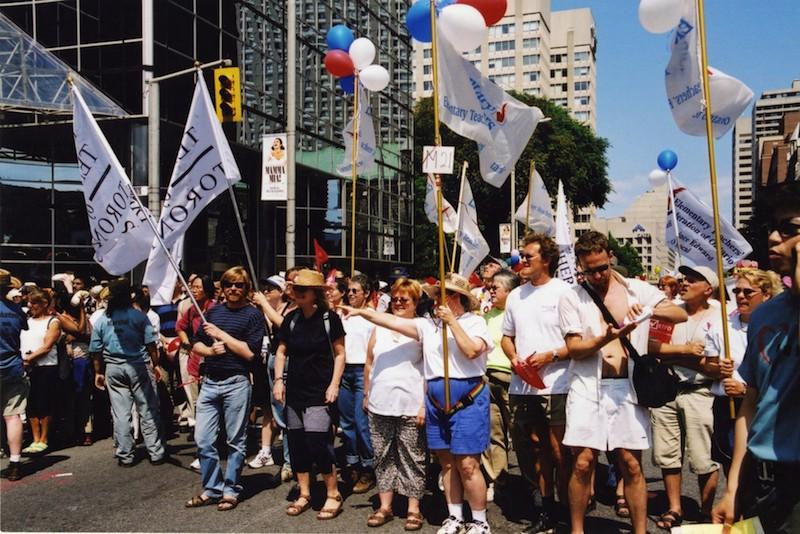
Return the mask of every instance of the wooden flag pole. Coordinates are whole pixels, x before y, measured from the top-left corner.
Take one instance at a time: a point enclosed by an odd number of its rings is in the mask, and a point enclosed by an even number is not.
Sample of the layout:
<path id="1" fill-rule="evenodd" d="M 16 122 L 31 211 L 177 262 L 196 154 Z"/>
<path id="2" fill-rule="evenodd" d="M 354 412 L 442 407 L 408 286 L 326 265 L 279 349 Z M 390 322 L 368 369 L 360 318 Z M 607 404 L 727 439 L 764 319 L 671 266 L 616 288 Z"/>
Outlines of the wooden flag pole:
<path id="1" fill-rule="evenodd" d="M 458 241 L 458 236 L 461 224 L 461 206 L 463 198 L 464 184 L 466 177 L 466 173 L 468 166 L 468 162 L 465 160 L 462 165 L 462 170 L 460 182 L 459 195 L 457 209 L 457 223 L 456 230 L 453 241 L 453 251 L 450 260 L 450 273 L 454 272 L 455 266 L 456 256 Z"/>
<path id="2" fill-rule="evenodd" d="M 359 144 L 359 102 L 360 90 L 358 72 L 354 72 L 354 85 L 355 89 L 354 96 L 354 107 L 352 139 L 352 160 L 351 173 L 352 177 L 351 196 L 351 248 L 350 252 L 351 258 L 351 276 L 355 276 L 355 254 L 356 234 L 357 172 L 357 164 Z"/>
<path id="3" fill-rule="evenodd" d="M 667 183 L 669 191 L 669 197 L 672 208 L 672 217 L 673 227 L 675 232 L 677 245 L 675 250 L 676 252 L 676 260 L 677 264 L 675 270 L 677 273 L 678 268 L 681 264 L 680 239 L 679 229 L 678 227 L 673 184 L 671 180 L 671 175 L 670 171 L 666 171 L 667 177 Z"/>
<path id="4" fill-rule="evenodd" d="M 705 103 L 705 117 L 706 133 L 710 174 L 710 179 L 715 241 L 717 274 L 720 286 L 719 291 L 720 310 L 722 322 L 723 343 L 724 351 L 722 357 L 727 359 L 731 358 L 727 316 L 726 295 L 724 289 L 724 274 L 721 237 L 721 231 L 715 158 L 714 141 L 712 122 L 712 112 L 713 112 L 709 82 L 707 52 L 704 15 L 704 0 L 697 0 L 697 17 L 700 48 L 700 68 L 702 79 L 703 96 Z M 730 398 L 729 406 L 731 419 L 736 419 L 734 400 Z"/>
<path id="5" fill-rule="evenodd" d="M 432 39 L 432 66 L 434 143 L 436 147 L 441 146 L 441 140 L 439 118 L 438 58 L 437 34 L 436 29 L 436 10 L 434 2 L 430 2 L 430 15 Z M 437 175 L 435 180 L 437 187 L 438 233 L 440 300 L 440 306 L 447 306 L 446 298 L 445 281 L 446 277 L 445 268 L 445 248 L 443 226 L 443 201 L 441 177 Z M 447 327 L 443 320 L 442 325 L 442 349 L 445 395 L 445 411 L 449 411 L 450 405 L 449 364 L 449 356 L 447 334 Z"/>
<path id="6" fill-rule="evenodd" d="M 512 167 L 510 185 L 510 217 L 511 233 L 510 237 L 511 241 L 511 249 L 517 248 L 517 240 L 516 236 L 518 232 L 516 216 L 516 189 L 515 168 Z"/>
<path id="7" fill-rule="evenodd" d="M 530 166 L 529 186 L 528 191 L 528 203 L 526 211 L 526 226 L 525 231 L 527 232 L 530 227 L 530 212 L 532 205 L 533 196 L 533 192 L 532 187 L 534 178 L 535 170 L 535 162 L 536 161 L 532 160 Z"/>

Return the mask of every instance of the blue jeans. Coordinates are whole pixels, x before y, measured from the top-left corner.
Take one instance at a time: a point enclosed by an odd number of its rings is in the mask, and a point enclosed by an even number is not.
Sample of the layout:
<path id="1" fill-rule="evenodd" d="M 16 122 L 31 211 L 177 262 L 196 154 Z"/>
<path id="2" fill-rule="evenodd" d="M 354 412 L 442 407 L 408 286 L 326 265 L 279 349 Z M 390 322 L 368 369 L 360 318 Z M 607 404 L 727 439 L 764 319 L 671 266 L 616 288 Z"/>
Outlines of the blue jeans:
<path id="1" fill-rule="evenodd" d="M 196 416 L 195 437 L 200 461 L 202 482 L 205 496 L 213 498 L 228 497 L 238 498 L 241 491 L 240 477 L 246 454 L 247 425 L 251 387 L 248 377 L 243 375 L 236 375 L 223 380 L 216 381 L 205 378 L 196 404 Z M 221 470 L 219 453 L 215 446 L 220 428 L 220 418 L 224 419 L 228 450 L 228 458 L 224 478 Z"/>
<path id="2" fill-rule="evenodd" d="M 285 416 L 285 405 L 277 401 L 272 394 L 274 382 L 274 376 L 275 354 L 270 353 L 268 360 L 268 368 L 269 394 L 272 412 L 273 417 L 277 424 L 283 431 L 283 438 L 282 443 L 283 451 L 284 465 L 291 467 L 290 455 L 288 441 L 289 440 Z M 284 370 L 288 365 L 288 359 L 286 360 Z"/>
<path id="3" fill-rule="evenodd" d="M 159 401 L 145 364 L 122 364 L 108 363 L 105 376 L 111 406 L 115 438 L 117 445 L 116 456 L 124 463 L 134 462 L 135 443 L 132 432 L 132 408 L 135 402 L 141 421 L 141 432 L 151 460 L 158 461 L 166 455 L 159 429 Z"/>
<path id="4" fill-rule="evenodd" d="M 340 414 L 340 424 L 344 437 L 346 461 L 348 465 L 356 465 L 360 463 L 362 468 L 369 469 L 374 467 L 374 454 L 370 434 L 368 413 L 363 409 L 364 389 L 364 365 L 346 365 L 343 375 L 338 400 L 338 406 Z"/>

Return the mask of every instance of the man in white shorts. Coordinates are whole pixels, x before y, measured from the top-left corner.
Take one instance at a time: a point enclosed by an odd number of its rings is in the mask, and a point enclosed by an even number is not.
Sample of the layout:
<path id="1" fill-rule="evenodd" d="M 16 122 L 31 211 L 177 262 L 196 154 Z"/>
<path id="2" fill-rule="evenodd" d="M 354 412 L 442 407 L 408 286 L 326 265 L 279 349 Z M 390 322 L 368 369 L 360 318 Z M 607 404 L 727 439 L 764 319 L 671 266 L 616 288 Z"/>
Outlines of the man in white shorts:
<path id="1" fill-rule="evenodd" d="M 625 483 L 625 496 L 630 508 L 632 525 L 636 534 L 646 534 L 647 490 L 641 463 L 641 451 L 650 447 L 650 418 L 647 408 L 639 406 L 632 382 L 633 364 L 620 342 L 620 337 L 630 335 L 630 342 L 641 355 L 647 352 L 649 321 L 632 322 L 647 307 L 651 308 L 653 317 L 666 322 L 685 322 L 687 313 L 667 300 L 663 292 L 643 281 L 623 278 L 611 268 L 611 255 L 607 238 L 599 232 L 590 231 L 580 236 L 575 245 L 575 254 L 582 268 L 587 284 L 601 299 L 621 328 L 607 324 L 591 296 L 584 287 L 576 286 L 562 297 L 559 304 L 560 323 L 570 357 L 570 386 L 566 408 L 567 420 L 563 444 L 572 447 L 573 467 L 569 485 L 569 493 L 572 534 L 583 534 L 585 510 L 590 498 L 592 477 L 599 451 L 614 451 Z M 626 319 L 631 322 L 623 326 Z"/>

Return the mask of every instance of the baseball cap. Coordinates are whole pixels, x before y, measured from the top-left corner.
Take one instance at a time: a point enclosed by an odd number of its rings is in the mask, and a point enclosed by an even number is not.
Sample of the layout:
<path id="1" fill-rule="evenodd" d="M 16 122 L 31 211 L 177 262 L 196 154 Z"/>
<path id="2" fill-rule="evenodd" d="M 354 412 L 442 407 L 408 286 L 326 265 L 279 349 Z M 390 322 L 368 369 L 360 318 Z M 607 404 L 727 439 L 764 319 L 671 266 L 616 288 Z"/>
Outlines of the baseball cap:
<path id="1" fill-rule="evenodd" d="M 685 276 L 690 276 L 695 278 L 699 278 L 708 282 L 715 291 L 719 288 L 719 280 L 715 272 L 708 267 L 704 266 L 691 267 L 684 265 L 679 267 L 679 272 Z"/>
<path id="2" fill-rule="evenodd" d="M 272 275 L 262 282 L 265 284 L 274 286 L 278 288 L 283 292 L 286 288 L 286 281 L 282 276 L 278 275 Z"/>

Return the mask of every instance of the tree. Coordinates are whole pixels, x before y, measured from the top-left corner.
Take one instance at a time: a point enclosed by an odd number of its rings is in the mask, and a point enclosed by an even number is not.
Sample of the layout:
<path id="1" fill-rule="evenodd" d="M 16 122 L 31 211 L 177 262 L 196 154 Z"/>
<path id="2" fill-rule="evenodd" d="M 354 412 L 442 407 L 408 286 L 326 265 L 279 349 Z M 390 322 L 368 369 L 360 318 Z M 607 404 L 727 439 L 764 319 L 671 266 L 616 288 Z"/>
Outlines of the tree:
<path id="1" fill-rule="evenodd" d="M 610 233 L 608 235 L 609 247 L 617 260 L 617 265 L 624 267 L 627 271 L 629 277 L 635 277 L 644 274 L 644 270 L 639 253 L 629 242 L 622 246 L 618 240 Z"/>
<path id="2" fill-rule="evenodd" d="M 515 207 L 520 205 L 528 190 L 530 162 L 535 161 L 536 167 L 554 200 L 559 179 L 563 182 L 567 199 L 577 208 L 593 205 L 603 207 L 611 190 L 611 185 L 608 179 L 606 151 L 609 145 L 607 140 L 598 136 L 588 127 L 572 119 L 566 110 L 547 100 L 530 95 L 511 92 L 513 96 L 527 105 L 537 107 L 551 120 L 538 125 L 516 165 L 516 192 Z M 441 124 L 442 146 L 455 146 L 455 162 L 454 175 L 444 177 L 443 194 L 453 205 L 457 205 L 461 162 L 466 160 L 469 166 L 468 175 L 478 209 L 480 227 L 494 254 L 499 251 L 498 224 L 510 221 L 510 178 L 499 190 L 480 179 L 477 143 L 454 133 Z M 415 183 L 415 275 L 427 275 L 437 272 L 437 239 L 436 226 L 428 222 L 423 210 L 427 178 L 419 173 Z M 423 147 L 434 144 L 432 97 L 418 101 L 415 111 L 415 141 L 414 162 L 415 172 L 420 173 Z"/>

